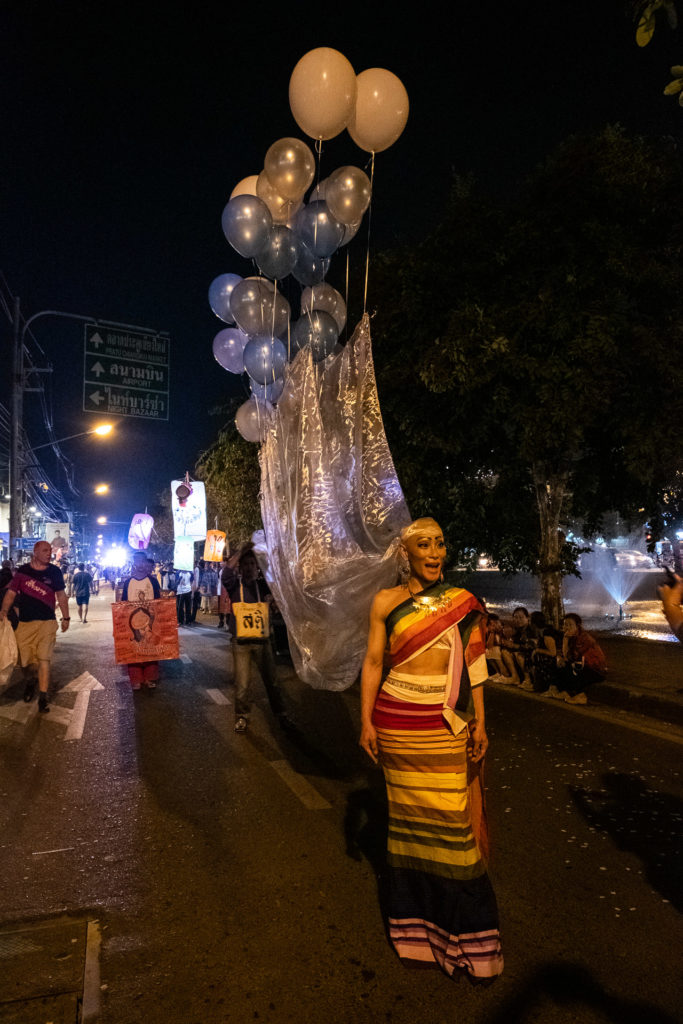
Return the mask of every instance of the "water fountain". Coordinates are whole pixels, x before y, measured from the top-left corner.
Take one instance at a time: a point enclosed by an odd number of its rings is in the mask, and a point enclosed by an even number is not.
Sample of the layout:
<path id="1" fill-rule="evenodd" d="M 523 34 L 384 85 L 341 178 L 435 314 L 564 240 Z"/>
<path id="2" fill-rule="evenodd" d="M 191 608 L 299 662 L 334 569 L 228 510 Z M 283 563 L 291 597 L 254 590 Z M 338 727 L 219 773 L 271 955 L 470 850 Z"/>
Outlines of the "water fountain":
<path id="1" fill-rule="evenodd" d="M 643 573 L 658 572 L 652 560 L 647 554 L 641 530 L 627 537 L 619 537 L 609 545 L 601 540 L 595 542 L 590 552 L 582 554 L 580 561 L 581 581 L 573 581 L 574 585 L 569 588 L 576 603 L 603 608 L 605 591 L 617 606 L 617 617 L 621 622 L 626 616 L 625 605 L 643 579 Z M 615 614 L 607 611 L 604 617 L 615 618 Z"/>

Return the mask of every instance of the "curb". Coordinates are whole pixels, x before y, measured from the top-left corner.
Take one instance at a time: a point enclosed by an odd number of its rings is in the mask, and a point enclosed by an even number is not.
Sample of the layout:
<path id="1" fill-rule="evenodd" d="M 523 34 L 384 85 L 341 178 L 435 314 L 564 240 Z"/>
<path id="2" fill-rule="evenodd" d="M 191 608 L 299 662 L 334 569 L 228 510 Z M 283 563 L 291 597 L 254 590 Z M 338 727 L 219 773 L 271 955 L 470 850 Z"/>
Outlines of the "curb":
<path id="1" fill-rule="evenodd" d="M 589 702 L 599 705 L 614 707 L 676 725 L 683 725 L 683 698 L 659 696 L 650 691 L 630 686 L 617 686 L 606 682 L 593 684 L 588 691 Z"/>

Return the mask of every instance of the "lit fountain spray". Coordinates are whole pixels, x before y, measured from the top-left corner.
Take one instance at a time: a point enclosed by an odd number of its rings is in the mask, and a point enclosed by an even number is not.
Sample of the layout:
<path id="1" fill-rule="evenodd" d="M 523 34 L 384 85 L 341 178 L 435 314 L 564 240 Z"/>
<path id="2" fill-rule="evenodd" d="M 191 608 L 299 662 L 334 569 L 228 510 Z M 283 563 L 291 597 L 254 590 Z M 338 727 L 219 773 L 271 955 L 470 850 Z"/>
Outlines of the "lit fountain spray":
<path id="1" fill-rule="evenodd" d="M 632 568 L 619 562 L 616 549 L 604 546 L 598 546 L 590 552 L 583 555 L 581 561 L 582 574 L 590 575 L 593 579 L 598 580 L 617 605 L 619 610 L 618 619 L 624 620 L 624 606 L 637 585 L 639 577 Z"/>

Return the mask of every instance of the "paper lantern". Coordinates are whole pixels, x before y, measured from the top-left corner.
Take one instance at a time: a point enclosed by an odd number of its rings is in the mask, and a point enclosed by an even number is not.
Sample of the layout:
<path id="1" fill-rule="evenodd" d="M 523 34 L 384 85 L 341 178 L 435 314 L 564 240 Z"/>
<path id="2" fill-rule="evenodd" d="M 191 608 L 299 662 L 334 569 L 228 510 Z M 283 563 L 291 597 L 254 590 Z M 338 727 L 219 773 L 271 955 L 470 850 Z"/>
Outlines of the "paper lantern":
<path id="1" fill-rule="evenodd" d="M 128 543 L 130 547 L 136 550 L 143 550 L 147 548 L 149 544 L 154 521 L 153 516 L 144 513 L 134 515 L 131 523 L 128 536 Z"/>
<path id="2" fill-rule="evenodd" d="M 226 542 L 226 536 L 225 532 L 218 530 L 210 530 L 207 532 L 203 557 L 205 561 L 217 562 L 221 561 Z"/>
<path id="3" fill-rule="evenodd" d="M 205 486 L 203 482 L 193 481 L 190 487 L 184 480 L 173 480 L 171 486 L 172 510 L 173 514 L 175 538 L 190 537 L 196 540 L 204 540 L 207 531 L 206 516 L 206 503 Z"/>
<path id="4" fill-rule="evenodd" d="M 176 570 L 190 571 L 194 571 L 194 538 L 190 537 L 175 537 L 173 564 Z"/>

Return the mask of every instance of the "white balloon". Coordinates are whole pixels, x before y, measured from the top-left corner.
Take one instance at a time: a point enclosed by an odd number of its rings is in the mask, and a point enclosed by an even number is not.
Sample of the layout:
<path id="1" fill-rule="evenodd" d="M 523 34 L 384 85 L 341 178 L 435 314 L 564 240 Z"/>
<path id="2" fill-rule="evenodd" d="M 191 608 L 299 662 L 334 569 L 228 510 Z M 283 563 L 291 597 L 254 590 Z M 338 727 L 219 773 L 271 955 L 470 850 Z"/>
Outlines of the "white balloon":
<path id="1" fill-rule="evenodd" d="M 258 177 L 257 175 L 250 175 L 250 176 L 243 178 L 234 188 L 229 198 L 231 199 L 239 195 L 258 195 L 256 188 Z"/>
<path id="2" fill-rule="evenodd" d="M 383 151 L 394 143 L 403 131 L 408 118 L 409 104 L 407 91 L 398 77 L 388 70 L 381 68 L 370 68 L 357 76 L 357 93 L 354 111 L 348 123 L 348 131 L 354 142 L 364 150 L 375 153 Z"/>
<path id="3" fill-rule="evenodd" d="M 333 138 L 345 128 L 352 113 L 356 95 L 356 79 L 354 69 L 345 56 L 333 48 L 320 47 L 306 53 L 298 62 L 291 75 L 289 86 L 289 101 L 293 116 L 301 129 L 312 138 L 322 140 Z"/>

